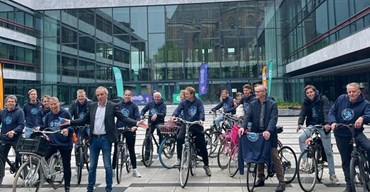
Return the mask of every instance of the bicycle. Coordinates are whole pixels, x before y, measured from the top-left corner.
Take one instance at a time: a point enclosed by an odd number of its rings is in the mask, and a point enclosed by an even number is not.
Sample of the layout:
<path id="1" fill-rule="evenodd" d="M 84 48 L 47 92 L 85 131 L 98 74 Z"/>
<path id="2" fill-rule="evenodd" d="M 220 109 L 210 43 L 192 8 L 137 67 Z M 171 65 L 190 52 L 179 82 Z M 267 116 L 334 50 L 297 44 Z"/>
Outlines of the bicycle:
<path id="1" fill-rule="evenodd" d="M 362 146 L 356 144 L 354 133 L 355 132 L 355 128 L 353 124 L 337 124 L 337 128 L 338 126 L 342 127 L 345 127 L 349 129 L 351 133 L 351 143 L 353 147 L 353 150 L 351 154 L 350 167 L 350 178 L 351 190 L 359 192 L 360 191 L 366 192 L 370 191 L 370 167 L 369 163 L 367 159 L 367 151 L 361 147 Z"/>
<path id="2" fill-rule="evenodd" d="M 227 122 L 228 118 L 226 117 L 230 117 L 231 114 L 225 113 L 224 112 L 220 110 L 215 110 L 217 111 L 210 111 L 209 114 L 213 113 L 213 123 L 210 128 L 206 129 L 205 131 L 210 137 L 209 145 L 207 147 L 209 157 L 213 158 L 218 156 L 218 154 L 214 152 L 216 152 L 218 147 L 220 144 L 220 135 L 224 132 L 225 132 L 227 128 L 231 128 L 231 127 L 233 123 L 229 126 L 226 126 L 230 124 L 228 123 Z M 221 113 L 224 115 L 224 119 L 220 124 L 220 129 L 218 129 L 215 122 L 215 118 L 217 117 L 217 113 Z"/>
<path id="3" fill-rule="evenodd" d="M 195 124 L 201 125 L 200 121 L 194 121 L 192 122 L 184 120 L 180 118 L 177 118 L 177 121 L 179 121 L 185 124 L 185 130 L 186 128 L 185 137 L 185 141 L 183 145 L 182 152 L 180 167 L 180 184 L 183 189 L 186 185 L 189 177 L 189 171 L 192 176 L 196 175 L 197 157 L 197 152 L 194 140 L 194 138 L 191 131 L 189 131 L 189 128 L 193 125 L 197 125 Z"/>
<path id="4" fill-rule="evenodd" d="M 297 161 L 296 156 L 293 150 L 288 146 L 282 146 L 278 151 L 278 155 L 282 165 L 283 173 L 285 179 L 285 183 L 290 183 L 295 179 L 296 173 L 296 169 Z M 248 162 L 247 165 L 247 188 L 249 192 L 253 191 L 256 184 L 257 172 L 257 165 L 261 163 L 255 162 Z M 262 133 L 258 133 L 248 132 L 242 135 L 244 135 L 250 136 L 255 141 L 259 138 L 257 137 L 262 137 Z M 267 173 L 264 179 L 266 180 L 270 177 L 273 177 L 275 173 L 273 170 L 268 170 L 266 165 L 265 167 L 265 173 L 267 170 Z M 282 131 L 282 127 L 278 129 L 277 133 L 281 133 Z"/>
<path id="5" fill-rule="evenodd" d="M 151 128 L 152 129 L 153 128 L 150 124 L 149 127 L 146 132 L 142 147 L 142 161 L 145 167 L 150 167 L 153 162 L 153 140 L 154 142 L 154 143 L 157 147 L 158 150 L 160 146 L 159 140 L 158 142 L 154 135 L 154 130 L 152 134 Z M 145 115 L 144 120 L 146 117 Z M 154 129 L 156 129 L 155 127 Z"/>
<path id="6" fill-rule="evenodd" d="M 60 133 L 60 130 L 52 131 L 43 131 L 33 130 L 33 134 L 41 134 L 28 139 L 22 138 L 18 141 L 17 150 L 20 154 L 24 155 L 28 155 L 29 157 L 21 166 L 18 170 L 14 178 L 13 185 L 13 192 L 26 191 L 37 191 L 41 188 L 43 184 L 45 179 L 55 190 L 61 185 L 64 180 L 64 175 L 61 156 L 59 152 L 52 155 L 48 163 L 45 157 L 48 151 L 49 143 L 47 134 L 51 134 Z"/>
<path id="7" fill-rule="evenodd" d="M 315 125 L 307 127 L 311 132 L 310 137 L 306 140 L 310 142 L 309 143 L 306 150 L 302 152 L 298 160 L 298 165 L 302 165 L 304 162 L 304 168 L 297 169 L 297 174 L 298 182 L 302 190 L 306 192 L 309 192 L 313 190 L 317 182 L 321 182 L 323 175 L 324 167 L 324 163 L 326 160 L 326 156 L 318 129 L 322 128 L 322 125 Z"/>
<path id="8" fill-rule="evenodd" d="M 127 127 L 120 127 L 119 129 L 118 127 L 119 135 L 119 139 L 117 145 L 117 152 L 115 157 L 113 158 L 116 158 L 117 165 L 116 174 L 116 179 L 118 184 L 120 184 L 122 176 L 123 171 L 123 167 L 125 167 L 128 174 L 130 172 L 132 167 L 129 153 L 126 141 L 124 138 L 124 133 L 131 131 L 131 128 Z"/>
<path id="9" fill-rule="evenodd" d="M 233 126 L 241 123 L 241 119 L 236 118 L 231 115 L 225 115 L 224 121 L 228 121 L 229 124 L 227 126 L 224 133 L 223 133 L 219 136 L 220 146 L 217 155 L 217 161 L 218 165 L 222 170 L 228 168 L 228 165 L 230 161 L 230 156 L 233 156 L 235 159 L 235 153 L 237 153 L 236 147 L 235 143 L 231 141 L 231 133 L 234 128 Z M 230 128 L 228 127 L 231 126 Z"/>
<path id="10" fill-rule="evenodd" d="M 10 138 L 6 135 L 8 134 L 3 134 L 2 136 L 1 134 L 0 141 L 0 160 L 3 162 L 8 164 L 10 168 L 9 170 L 11 174 L 17 173 L 16 172 L 19 166 L 17 166 L 16 162 L 12 161 L 6 156 L 5 156 L 3 151 L 2 150 L 4 145 L 5 145 L 4 141 L 9 141 Z"/>
<path id="11" fill-rule="evenodd" d="M 85 164 L 88 171 L 89 169 L 89 157 L 90 159 L 89 152 L 89 145 L 88 141 L 84 138 L 84 134 L 82 133 L 85 133 L 87 128 L 89 128 L 89 125 L 84 125 L 86 126 L 78 126 L 76 127 L 78 132 L 79 132 L 78 137 L 78 141 L 75 146 L 75 153 L 77 172 L 77 184 L 80 184 L 81 182 L 82 174 L 82 170 Z"/>
<path id="12" fill-rule="evenodd" d="M 239 140 L 238 135 L 238 131 L 240 127 L 238 125 L 234 125 L 232 129 L 231 130 L 230 137 L 231 141 L 230 144 L 231 148 L 229 151 L 229 158 L 227 166 L 228 171 L 228 175 L 231 177 L 234 177 L 237 173 L 239 169 L 238 162 L 238 142 Z"/>
<path id="13" fill-rule="evenodd" d="M 164 139 L 161 144 L 159 148 L 159 160 L 163 167 L 170 169 L 175 167 L 177 159 L 177 156 L 175 152 L 176 148 L 177 140 L 177 133 L 180 129 L 179 124 L 173 123 L 168 121 L 163 125 L 158 125 L 162 135 L 163 134 L 164 135 Z"/>

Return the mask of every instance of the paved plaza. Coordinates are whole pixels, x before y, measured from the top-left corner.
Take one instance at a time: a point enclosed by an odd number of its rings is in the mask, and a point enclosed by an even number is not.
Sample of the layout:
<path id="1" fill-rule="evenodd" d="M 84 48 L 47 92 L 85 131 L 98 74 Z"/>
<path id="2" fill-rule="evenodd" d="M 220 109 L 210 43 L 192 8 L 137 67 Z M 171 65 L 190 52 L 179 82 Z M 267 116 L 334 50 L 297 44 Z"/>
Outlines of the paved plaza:
<path id="1" fill-rule="evenodd" d="M 218 167 L 216 158 L 210 158 L 210 166 L 212 173 L 211 177 L 207 177 L 201 165 L 198 167 L 196 176 L 190 176 L 187 186 L 184 189 L 180 187 L 179 180 L 179 173 L 178 169 L 164 169 L 157 158 L 150 168 L 146 168 L 141 162 L 141 146 L 143 142 L 144 134 L 144 130 L 137 131 L 136 149 L 138 165 L 138 169 L 142 176 L 141 178 L 135 178 L 125 172 L 121 184 L 117 184 L 116 178 L 113 178 L 114 187 L 113 191 L 118 192 L 125 191 L 125 192 L 148 191 L 169 192 L 188 191 L 197 192 L 195 191 L 228 192 L 226 191 L 238 192 L 247 191 L 246 186 L 246 176 L 237 174 L 234 178 L 229 177 L 226 170 L 222 170 Z M 329 180 L 328 169 L 325 169 L 322 183 L 316 185 L 315 191 L 321 191 L 336 192 L 343 191 L 345 186 L 343 173 L 340 167 L 341 163 L 334 137 L 332 138 L 336 173 L 340 182 L 340 185 L 331 184 Z M 298 138 L 299 134 L 295 132 L 298 117 L 279 117 L 278 124 L 284 126 L 284 132 L 279 134 L 279 138 L 284 144 L 292 147 L 297 154 L 297 159 L 300 153 L 298 143 Z M 80 186 L 76 184 L 77 180 L 75 172 L 75 167 L 74 156 L 72 156 L 72 175 L 71 192 L 78 192 L 86 191 L 87 181 L 87 171 L 84 170 Z M 102 159 L 100 159 L 97 172 L 96 192 L 105 191 L 105 174 Z M 267 192 L 274 191 L 277 184 L 277 179 L 276 177 L 267 180 L 265 187 L 255 189 L 256 192 Z M 13 177 L 9 175 L 9 171 L 7 169 L 1 192 L 11 191 Z M 302 191 L 299 186 L 297 179 L 290 184 L 287 185 L 286 192 L 295 192 Z M 205 127 L 209 127 L 212 121 L 212 116 L 208 114 L 212 106 L 206 106 L 207 113 Z M 56 190 L 52 189 L 49 185 L 45 184 L 41 191 L 51 191 L 60 192 L 64 191 L 63 186 Z M 171 115 L 175 106 L 168 106 L 168 115 Z M 365 129 L 366 135 L 370 136 L 370 129 Z"/>

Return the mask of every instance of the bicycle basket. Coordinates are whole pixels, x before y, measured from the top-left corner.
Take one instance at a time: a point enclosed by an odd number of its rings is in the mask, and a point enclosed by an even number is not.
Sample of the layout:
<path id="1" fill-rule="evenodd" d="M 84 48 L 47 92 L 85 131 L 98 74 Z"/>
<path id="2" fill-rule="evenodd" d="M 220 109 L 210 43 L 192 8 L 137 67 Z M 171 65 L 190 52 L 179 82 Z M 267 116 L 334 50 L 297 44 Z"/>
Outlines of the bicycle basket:
<path id="1" fill-rule="evenodd" d="M 159 131 L 160 129 L 161 134 L 176 134 L 178 132 L 179 128 L 180 125 L 174 122 L 166 122 L 166 123 L 162 125 L 158 125 Z"/>
<path id="2" fill-rule="evenodd" d="M 49 141 L 48 141 L 42 137 L 29 138 L 25 138 L 21 137 L 17 142 L 16 151 L 19 152 L 34 153 L 41 156 L 45 156 L 48 150 L 49 146 Z"/>

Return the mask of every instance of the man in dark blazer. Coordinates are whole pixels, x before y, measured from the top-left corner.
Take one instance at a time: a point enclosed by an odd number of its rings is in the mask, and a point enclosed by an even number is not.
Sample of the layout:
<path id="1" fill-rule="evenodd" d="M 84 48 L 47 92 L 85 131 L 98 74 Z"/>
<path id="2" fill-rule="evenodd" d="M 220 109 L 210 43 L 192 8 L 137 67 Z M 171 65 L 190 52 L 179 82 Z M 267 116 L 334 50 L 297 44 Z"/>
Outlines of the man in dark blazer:
<path id="1" fill-rule="evenodd" d="M 108 101 L 108 90 L 104 87 L 101 86 L 96 89 L 96 96 L 99 102 L 95 102 L 89 105 L 86 115 L 82 119 L 70 120 L 65 119 L 65 121 L 62 125 L 66 124 L 75 125 L 80 125 L 90 124 L 90 167 L 89 171 L 87 191 L 90 192 L 94 191 L 94 187 L 96 182 L 96 172 L 100 150 L 102 151 L 103 155 L 103 160 L 106 173 L 106 192 L 112 192 L 112 179 L 113 175 L 111 161 L 111 153 L 112 143 L 117 142 L 118 140 L 118 134 L 117 129 L 115 125 L 115 117 L 121 120 L 126 122 L 132 126 L 136 126 L 146 128 L 149 126 L 142 121 L 136 121 L 125 116 L 120 112 L 119 107 L 115 103 Z"/>

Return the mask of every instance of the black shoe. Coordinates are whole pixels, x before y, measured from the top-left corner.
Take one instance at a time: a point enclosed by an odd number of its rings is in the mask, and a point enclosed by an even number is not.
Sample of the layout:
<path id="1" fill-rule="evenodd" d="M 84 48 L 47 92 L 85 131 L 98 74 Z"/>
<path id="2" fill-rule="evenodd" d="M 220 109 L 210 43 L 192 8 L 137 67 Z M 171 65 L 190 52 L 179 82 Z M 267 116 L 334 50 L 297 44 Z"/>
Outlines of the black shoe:
<path id="1" fill-rule="evenodd" d="M 255 187 L 261 187 L 265 185 L 264 181 L 265 181 L 264 177 L 260 177 L 259 179 L 258 177 L 257 183 L 256 181 Z"/>
<path id="2" fill-rule="evenodd" d="M 275 191 L 277 192 L 281 192 L 285 191 L 285 183 L 279 183 L 279 184 Z"/>
<path id="3" fill-rule="evenodd" d="M 210 166 L 203 166 L 204 169 L 207 176 L 211 176 L 211 171 L 209 167 Z"/>

